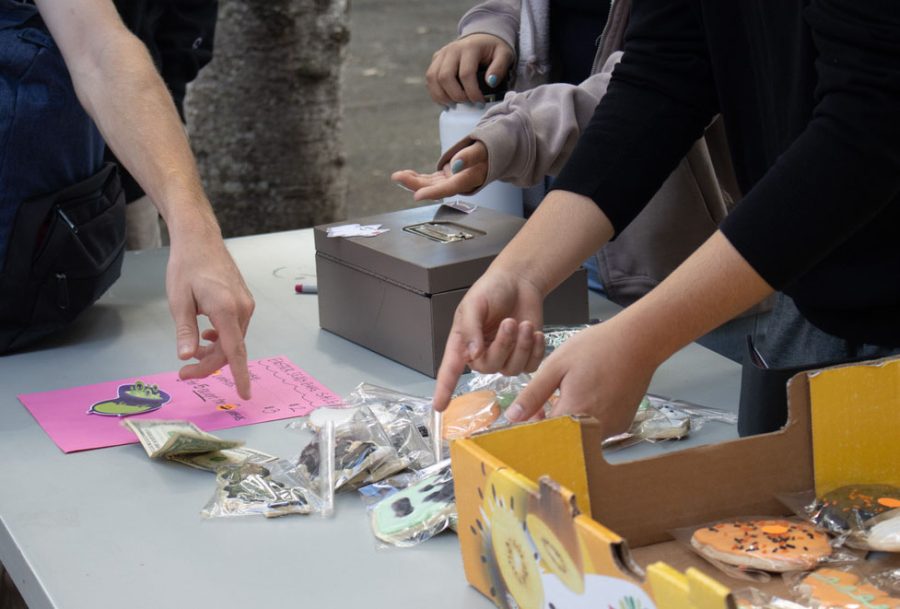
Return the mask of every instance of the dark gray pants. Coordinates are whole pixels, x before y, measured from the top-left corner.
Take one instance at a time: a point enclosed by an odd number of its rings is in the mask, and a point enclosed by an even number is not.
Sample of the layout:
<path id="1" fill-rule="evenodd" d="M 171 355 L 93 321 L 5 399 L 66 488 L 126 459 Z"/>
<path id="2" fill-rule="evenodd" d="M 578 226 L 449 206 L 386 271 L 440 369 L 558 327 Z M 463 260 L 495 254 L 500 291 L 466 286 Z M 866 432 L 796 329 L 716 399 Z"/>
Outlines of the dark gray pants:
<path id="1" fill-rule="evenodd" d="M 890 347 L 849 341 L 826 333 L 809 323 L 800 313 L 790 297 L 779 293 L 774 307 L 769 316 L 765 338 L 758 346 L 770 367 L 781 368 L 836 361 L 848 361 L 861 358 L 874 359 L 900 353 L 900 346 Z"/>

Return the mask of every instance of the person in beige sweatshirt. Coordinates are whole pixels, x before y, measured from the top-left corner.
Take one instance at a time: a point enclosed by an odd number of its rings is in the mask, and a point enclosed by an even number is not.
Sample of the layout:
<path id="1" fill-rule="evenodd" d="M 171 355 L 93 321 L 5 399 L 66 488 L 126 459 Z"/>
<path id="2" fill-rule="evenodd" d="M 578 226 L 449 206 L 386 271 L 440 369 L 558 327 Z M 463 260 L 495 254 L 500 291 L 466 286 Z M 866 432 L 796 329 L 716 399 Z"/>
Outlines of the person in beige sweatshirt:
<path id="1" fill-rule="evenodd" d="M 490 108 L 470 135 L 454 145 L 438 160 L 436 173 L 423 174 L 410 170 L 397 171 L 391 178 L 415 191 L 415 200 L 439 199 L 461 193 L 476 192 L 495 179 L 526 187 L 543 184 L 545 176 L 556 176 L 572 152 L 581 133 L 607 89 L 614 68 L 620 59 L 631 0 L 615 0 L 599 42 L 591 76 L 579 84 L 548 83 L 552 70 L 547 31 L 548 0 L 487 0 L 468 11 L 459 23 L 459 38 L 436 52 L 426 75 L 429 91 L 436 102 L 483 101 L 475 77 L 477 65 L 488 65 L 485 78 L 489 85 L 498 83 L 514 65 L 511 78 L 512 90 L 501 103 Z M 601 281 L 609 299 L 627 307 L 656 286 L 713 233 L 739 196 L 721 124 L 715 120 L 703 138 L 698 140 L 639 216 L 625 230 L 596 254 Z M 704 337 L 698 342 L 738 362 L 744 357 L 746 334 L 758 337 L 764 332 L 765 306 L 750 311 Z"/>

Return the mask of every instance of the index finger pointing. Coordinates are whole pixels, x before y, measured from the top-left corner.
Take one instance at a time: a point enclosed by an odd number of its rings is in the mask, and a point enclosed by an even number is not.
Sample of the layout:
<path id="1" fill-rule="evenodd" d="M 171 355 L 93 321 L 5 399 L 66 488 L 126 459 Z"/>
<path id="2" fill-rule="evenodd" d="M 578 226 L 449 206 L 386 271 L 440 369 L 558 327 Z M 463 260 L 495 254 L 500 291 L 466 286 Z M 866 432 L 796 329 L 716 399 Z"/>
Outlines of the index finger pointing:
<path id="1" fill-rule="evenodd" d="M 443 411 L 447 407 L 461 375 L 464 371 L 469 360 L 467 349 L 461 334 L 453 333 L 448 340 L 437 377 L 433 399 L 433 406 L 436 411 Z"/>
<path id="2" fill-rule="evenodd" d="M 247 362 L 247 353 L 244 338 L 244 333 L 236 315 L 231 313 L 211 315 L 210 320 L 218 333 L 221 346 L 230 367 L 237 391 L 242 399 L 251 399 L 250 377 Z"/>

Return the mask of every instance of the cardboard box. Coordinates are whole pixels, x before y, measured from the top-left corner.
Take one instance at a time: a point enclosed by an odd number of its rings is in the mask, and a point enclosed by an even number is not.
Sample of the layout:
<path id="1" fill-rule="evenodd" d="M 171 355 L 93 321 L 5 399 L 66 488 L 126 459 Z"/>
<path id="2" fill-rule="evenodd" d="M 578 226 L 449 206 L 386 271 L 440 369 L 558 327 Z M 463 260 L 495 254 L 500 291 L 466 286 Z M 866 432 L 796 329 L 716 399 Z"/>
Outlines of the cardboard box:
<path id="1" fill-rule="evenodd" d="M 457 306 L 468 289 L 483 273 L 498 253 L 515 235 L 524 223 L 524 219 L 479 207 L 469 215 L 442 205 L 431 205 L 354 220 L 362 224 L 380 224 L 391 230 L 377 237 L 327 238 L 327 228 L 347 222 L 316 227 L 314 231 L 318 282 L 319 320 L 321 327 L 432 377 L 436 375 Z M 546 324 L 578 324 L 588 322 L 588 308 L 586 274 L 581 268 L 546 298 L 543 317 Z M 465 234 L 467 238 L 442 242 L 441 230 L 446 234 Z"/>
<path id="2" fill-rule="evenodd" d="M 733 609 L 731 590 L 749 586 L 747 581 L 730 579 L 668 535 L 671 530 L 737 516 L 789 514 L 775 495 L 815 488 L 819 494 L 850 483 L 885 483 L 900 486 L 900 358 L 800 374 L 789 383 L 789 424 L 774 433 L 689 449 L 652 458 L 612 465 L 603 459 L 597 425 L 590 419 L 566 417 L 512 427 L 453 442 L 451 450 L 459 516 L 459 534 L 467 581 L 501 607 L 536 608 L 665 609 Z M 774 577 L 770 583 L 752 585 L 776 593 L 786 593 L 782 578 Z"/>

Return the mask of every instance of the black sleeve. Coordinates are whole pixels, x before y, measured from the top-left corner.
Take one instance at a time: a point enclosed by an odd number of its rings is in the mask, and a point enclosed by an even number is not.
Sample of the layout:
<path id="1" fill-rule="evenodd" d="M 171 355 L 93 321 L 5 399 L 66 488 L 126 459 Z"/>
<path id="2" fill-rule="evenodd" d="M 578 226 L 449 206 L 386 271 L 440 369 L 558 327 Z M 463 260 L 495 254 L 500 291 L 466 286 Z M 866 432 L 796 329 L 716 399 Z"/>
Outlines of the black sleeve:
<path id="1" fill-rule="evenodd" d="M 620 233 L 642 209 L 702 133 L 717 111 L 717 99 L 700 18 L 691 0 L 634 0 L 626 34 L 623 59 L 615 69 L 608 92 L 602 99 L 569 160 L 554 183 L 553 188 L 582 194 L 594 200 L 612 222 L 616 234 Z"/>
<path id="2" fill-rule="evenodd" d="M 804 13 L 818 56 L 815 64 L 817 79 L 814 113 L 807 127 L 723 223 L 721 230 L 747 261 L 776 289 L 782 289 L 814 267 L 900 195 L 900 11 L 895 0 L 813 0 Z"/>
<path id="3" fill-rule="evenodd" d="M 195 79 L 199 72 L 212 58 L 214 35 L 218 9 L 218 0 L 171 0 L 167 2 L 155 35 L 155 40 L 160 56 L 160 73 L 171 93 L 179 113 L 184 121 L 183 103 L 186 91 L 186 85 Z"/>

